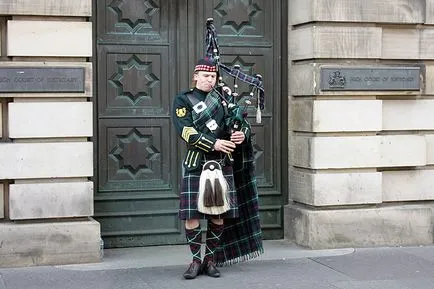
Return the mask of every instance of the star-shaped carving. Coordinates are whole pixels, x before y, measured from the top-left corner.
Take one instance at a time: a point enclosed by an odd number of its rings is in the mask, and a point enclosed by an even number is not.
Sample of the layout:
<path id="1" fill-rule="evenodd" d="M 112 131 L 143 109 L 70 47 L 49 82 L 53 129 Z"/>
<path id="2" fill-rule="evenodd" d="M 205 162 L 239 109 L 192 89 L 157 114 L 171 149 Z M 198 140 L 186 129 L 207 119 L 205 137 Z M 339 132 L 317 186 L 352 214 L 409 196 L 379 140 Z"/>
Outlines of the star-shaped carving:
<path id="1" fill-rule="evenodd" d="M 125 0 L 114 0 L 107 6 L 116 14 L 119 23 L 127 24 L 133 32 L 139 26 L 145 25 L 149 27 L 152 20 L 153 15 L 157 13 L 160 8 L 156 5 L 154 1 L 150 0 L 141 1 Z"/>
<path id="2" fill-rule="evenodd" d="M 156 149 L 152 143 L 152 135 L 142 135 L 137 129 L 133 129 L 126 135 L 118 135 L 118 142 L 114 148 L 109 153 L 110 157 L 118 163 L 118 169 L 128 172 L 132 178 L 136 178 L 139 173 L 152 173 L 152 162 L 159 160 L 160 156 L 160 152 Z"/>
<path id="3" fill-rule="evenodd" d="M 117 88 L 118 93 L 118 97 L 125 97 L 129 99 L 134 106 L 143 98 L 150 98 L 152 95 L 152 89 L 159 83 L 159 79 L 152 73 L 152 64 L 148 62 L 142 62 L 135 54 L 126 61 L 118 61 L 118 72 L 112 76 L 109 80 L 112 85 Z"/>
<path id="4" fill-rule="evenodd" d="M 255 17 L 262 11 L 258 4 L 253 2 L 255 1 L 253 0 L 242 1 L 238 0 L 229 0 L 225 1 L 221 1 L 214 9 L 219 16 L 223 19 L 223 25 L 230 26 L 235 32 L 239 34 L 247 27 L 252 27 Z"/>

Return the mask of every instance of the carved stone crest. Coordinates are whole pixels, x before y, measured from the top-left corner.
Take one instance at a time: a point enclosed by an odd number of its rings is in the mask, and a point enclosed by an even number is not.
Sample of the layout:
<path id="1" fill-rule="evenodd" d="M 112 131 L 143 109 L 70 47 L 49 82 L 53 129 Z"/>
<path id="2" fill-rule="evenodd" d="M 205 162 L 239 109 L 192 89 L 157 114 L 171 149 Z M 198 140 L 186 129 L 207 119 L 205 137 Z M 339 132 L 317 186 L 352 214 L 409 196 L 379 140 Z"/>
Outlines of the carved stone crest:
<path id="1" fill-rule="evenodd" d="M 345 76 L 341 75 L 341 72 L 339 71 L 334 71 L 329 74 L 329 81 L 328 81 L 330 88 L 344 88 L 346 83 L 346 79 Z"/>

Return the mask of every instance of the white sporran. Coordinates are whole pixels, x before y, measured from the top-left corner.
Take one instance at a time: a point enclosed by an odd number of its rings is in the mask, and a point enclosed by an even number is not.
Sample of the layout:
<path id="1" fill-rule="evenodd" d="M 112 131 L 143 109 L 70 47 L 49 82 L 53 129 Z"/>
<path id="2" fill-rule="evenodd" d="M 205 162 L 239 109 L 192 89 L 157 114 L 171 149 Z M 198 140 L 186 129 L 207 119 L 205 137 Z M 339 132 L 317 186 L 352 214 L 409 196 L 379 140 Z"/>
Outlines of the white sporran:
<path id="1" fill-rule="evenodd" d="M 210 215 L 217 215 L 222 214 L 229 210 L 230 206 L 228 198 L 228 192 L 229 188 L 226 179 L 224 178 L 221 166 L 217 161 L 212 160 L 206 162 L 203 166 L 202 171 L 199 182 L 198 207 L 199 212 Z"/>

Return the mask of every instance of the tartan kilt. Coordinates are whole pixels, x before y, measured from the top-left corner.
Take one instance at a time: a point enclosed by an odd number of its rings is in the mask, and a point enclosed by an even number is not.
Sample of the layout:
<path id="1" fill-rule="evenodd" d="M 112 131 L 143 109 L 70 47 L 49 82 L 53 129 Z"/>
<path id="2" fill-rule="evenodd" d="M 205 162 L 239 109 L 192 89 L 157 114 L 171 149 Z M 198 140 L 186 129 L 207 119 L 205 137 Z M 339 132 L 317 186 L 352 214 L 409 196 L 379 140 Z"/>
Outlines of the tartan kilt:
<path id="1" fill-rule="evenodd" d="M 238 207 L 234 181 L 233 170 L 232 166 L 228 165 L 226 166 L 222 166 L 222 172 L 229 186 L 228 193 L 230 208 L 228 211 L 220 215 L 207 215 L 198 211 L 198 207 L 197 200 L 198 196 L 200 175 L 202 171 L 201 169 L 192 171 L 184 171 L 184 172 L 181 184 L 179 218 L 183 220 L 196 219 L 214 219 L 219 218 L 223 219 L 230 218 L 238 218 Z M 200 166 L 201 168 L 204 162 L 204 160 Z M 217 159 L 216 161 L 221 161 Z"/>

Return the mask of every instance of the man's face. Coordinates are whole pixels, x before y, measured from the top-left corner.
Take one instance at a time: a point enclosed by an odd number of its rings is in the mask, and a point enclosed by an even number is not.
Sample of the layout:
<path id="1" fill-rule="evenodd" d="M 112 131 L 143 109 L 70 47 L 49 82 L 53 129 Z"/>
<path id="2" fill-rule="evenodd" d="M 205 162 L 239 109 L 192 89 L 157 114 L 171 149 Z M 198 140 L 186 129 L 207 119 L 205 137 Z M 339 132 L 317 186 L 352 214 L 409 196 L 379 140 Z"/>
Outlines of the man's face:
<path id="1" fill-rule="evenodd" d="M 205 92 L 210 92 L 216 83 L 216 81 L 217 73 L 215 72 L 197 71 L 199 72 L 194 73 L 194 78 L 193 78 L 196 82 L 196 88 L 201 90 Z"/>

